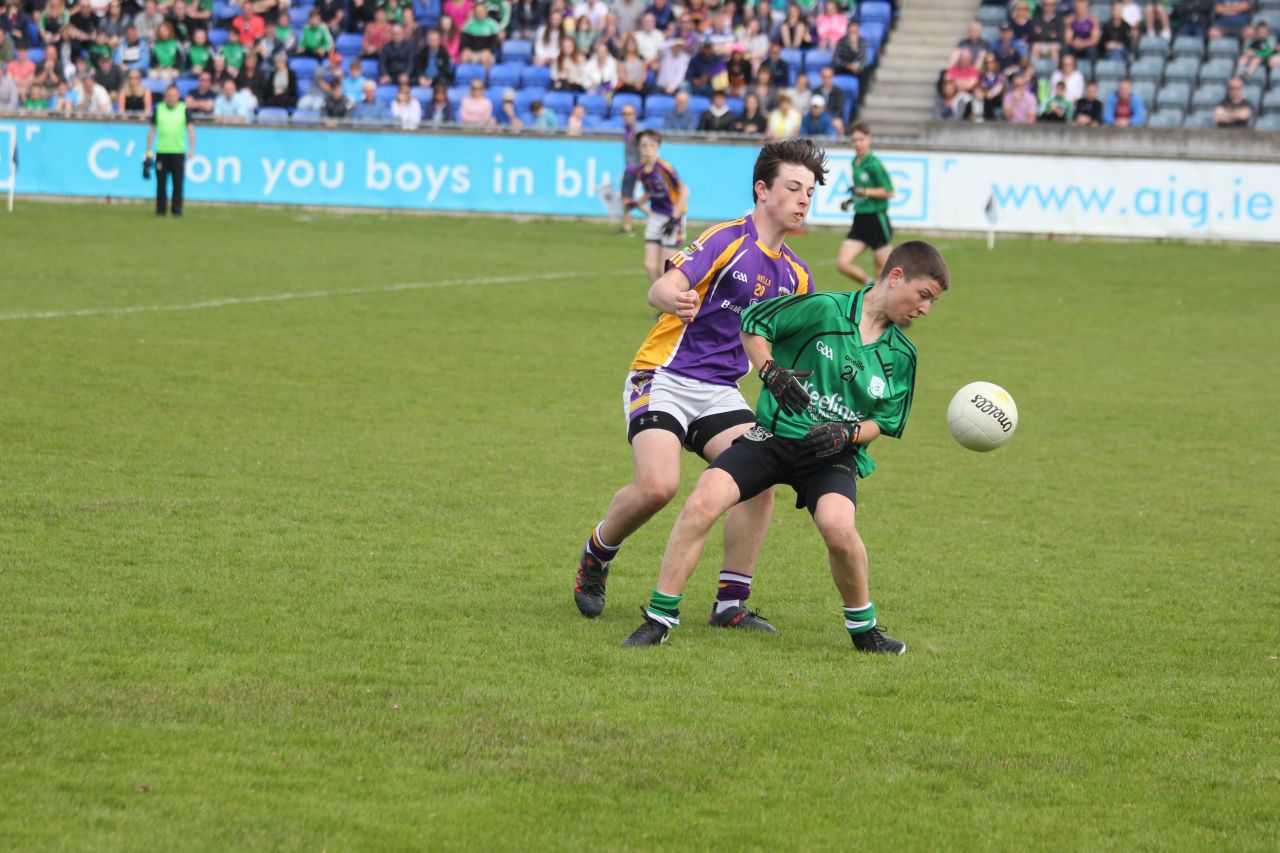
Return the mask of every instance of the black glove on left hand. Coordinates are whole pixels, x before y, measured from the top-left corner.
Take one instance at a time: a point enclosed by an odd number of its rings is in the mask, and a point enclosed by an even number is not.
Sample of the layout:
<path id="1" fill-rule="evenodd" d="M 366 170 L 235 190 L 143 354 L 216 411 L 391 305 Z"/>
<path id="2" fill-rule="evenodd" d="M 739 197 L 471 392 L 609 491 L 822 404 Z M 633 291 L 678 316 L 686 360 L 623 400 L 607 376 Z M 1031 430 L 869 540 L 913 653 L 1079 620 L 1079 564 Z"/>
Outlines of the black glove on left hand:
<path id="1" fill-rule="evenodd" d="M 848 425 L 843 423 L 825 422 L 816 425 L 809 430 L 804 439 L 804 451 L 813 453 L 820 458 L 834 455 L 856 442 L 861 428 L 857 425 Z"/>
<path id="2" fill-rule="evenodd" d="M 662 226 L 661 231 L 662 235 L 666 237 L 670 237 L 677 231 L 679 224 L 679 220 L 673 217 L 668 219 L 666 223 Z"/>

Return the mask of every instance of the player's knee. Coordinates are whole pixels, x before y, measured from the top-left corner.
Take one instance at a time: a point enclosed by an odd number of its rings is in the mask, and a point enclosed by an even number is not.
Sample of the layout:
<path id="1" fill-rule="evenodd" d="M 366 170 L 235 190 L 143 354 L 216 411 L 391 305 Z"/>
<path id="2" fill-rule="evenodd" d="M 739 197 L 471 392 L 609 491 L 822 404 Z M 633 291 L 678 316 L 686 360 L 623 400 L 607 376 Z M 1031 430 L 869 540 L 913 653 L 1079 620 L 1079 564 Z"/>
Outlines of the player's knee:
<path id="1" fill-rule="evenodd" d="M 679 485 L 679 479 L 668 476 L 652 475 L 641 477 L 637 482 L 641 499 L 646 510 L 650 512 L 656 512 L 667 506 L 674 497 Z"/>
<path id="2" fill-rule="evenodd" d="M 835 553 L 846 554 L 856 551 L 859 541 L 859 536 L 852 522 L 833 524 L 821 528 L 821 534 L 829 552 Z"/>
<path id="3" fill-rule="evenodd" d="M 725 510 L 721 500 L 710 489 L 702 488 L 696 488 L 687 501 L 681 514 L 683 519 L 688 523 L 703 527 L 710 528 Z"/>

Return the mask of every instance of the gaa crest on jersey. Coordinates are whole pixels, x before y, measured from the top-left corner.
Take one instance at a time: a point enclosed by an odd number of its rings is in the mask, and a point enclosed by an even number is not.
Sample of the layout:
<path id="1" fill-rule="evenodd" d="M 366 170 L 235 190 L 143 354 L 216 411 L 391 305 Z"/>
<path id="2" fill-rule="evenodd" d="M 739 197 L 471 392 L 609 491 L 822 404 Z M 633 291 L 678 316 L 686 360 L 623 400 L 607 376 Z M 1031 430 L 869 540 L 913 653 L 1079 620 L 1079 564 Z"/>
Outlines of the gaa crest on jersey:
<path id="1" fill-rule="evenodd" d="M 871 397 L 878 399 L 883 397 L 887 387 L 885 382 L 880 376 L 873 376 L 869 382 L 867 387 L 868 393 Z"/>
<path id="2" fill-rule="evenodd" d="M 742 437 L 748 440 L 760 442 L 772 438 L 772 434 L 761 425 L 757 424 L 752 426 L 749 430 L 744 433 Z"/>

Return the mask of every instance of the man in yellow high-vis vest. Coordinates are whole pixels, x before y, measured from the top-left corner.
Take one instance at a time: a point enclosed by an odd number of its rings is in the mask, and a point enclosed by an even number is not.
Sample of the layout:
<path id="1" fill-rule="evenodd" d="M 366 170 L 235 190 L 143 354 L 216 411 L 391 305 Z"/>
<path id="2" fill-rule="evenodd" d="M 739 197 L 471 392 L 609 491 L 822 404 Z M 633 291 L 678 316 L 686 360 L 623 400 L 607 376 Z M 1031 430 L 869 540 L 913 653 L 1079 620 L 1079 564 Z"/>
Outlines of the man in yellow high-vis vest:
<path id="1" fill-rule="evenodd" d="M 168 183 L 171 177 L 173 183 L 172 212 L 174 216 L 181 216 L 183 210 L 185 162 L 194 154 L 195 134 L 177 85 L 167 87 L 162 104 L 157 105 L 152 116 L 147 141 L 147 157 L 155 156 L 157 186 L 156 193 L 156 212 L 158 216 L 165 216 L 169 208 Z"/>

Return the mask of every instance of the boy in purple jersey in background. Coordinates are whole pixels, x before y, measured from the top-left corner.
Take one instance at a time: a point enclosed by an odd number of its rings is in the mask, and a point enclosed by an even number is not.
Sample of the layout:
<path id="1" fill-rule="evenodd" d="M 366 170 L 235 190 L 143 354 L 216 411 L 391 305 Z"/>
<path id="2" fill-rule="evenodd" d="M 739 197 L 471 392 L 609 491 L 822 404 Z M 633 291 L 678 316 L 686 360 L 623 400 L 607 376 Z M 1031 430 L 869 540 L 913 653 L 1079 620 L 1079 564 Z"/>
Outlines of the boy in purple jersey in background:
<path id="1" fill-rule="evenodd" d="M 812 289 L 810 270 L 783 242 L 786 235 L 802 230 L 816 184 L 826 181 L 826 153 L 807 138 L 769 143 L 760 150 L 753 173 L 754 210 L 749 216 L 715 225 L 667 261 L 667 270 L 649 289 L 649 303 L 663 313 L 636 354 L 623 387 L 623 403 L 635 470 L 634 480 L 618 491 L 581 552 L 574 591 L 575 602 L 585 617 L 594 618 L 603 611 L 609 567 L 624 541 L 671 501 L 679 485 L 681 447 L 712 461 L 756 421 L 737 384 L 750 368 L 740 339 L 740 315 L 748 306 L 781 295 L 809 293 Z M 730 510 L 725 525 L 725 555 L 717 601 L 709 620 L 711 625 L 774 631 L 772 626 L 744 607 L 772 509 L 772 491 L 768 489 Z"/>
<path id="2" fill-rule="evenodd" d="M 645 232 L 645 266 L 651 284 L 663 275 L 663 257 L 684 243 L 685 235 L 684 216 L 688 206 L 688 190 L 678 177 L 673 167 L 659 157 L 661 138 L 657 131 L 643 130 L 636 137 L 641 160 L 639 164 L 625 168 L 624 177 L 640 181 L 644 192 L 637 205 L 647 213 Z"/>

